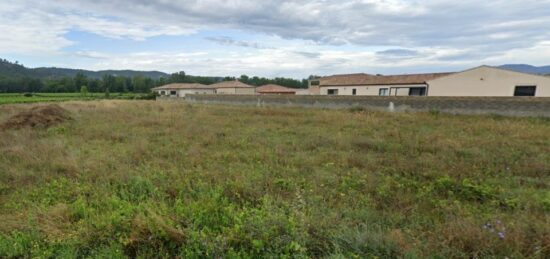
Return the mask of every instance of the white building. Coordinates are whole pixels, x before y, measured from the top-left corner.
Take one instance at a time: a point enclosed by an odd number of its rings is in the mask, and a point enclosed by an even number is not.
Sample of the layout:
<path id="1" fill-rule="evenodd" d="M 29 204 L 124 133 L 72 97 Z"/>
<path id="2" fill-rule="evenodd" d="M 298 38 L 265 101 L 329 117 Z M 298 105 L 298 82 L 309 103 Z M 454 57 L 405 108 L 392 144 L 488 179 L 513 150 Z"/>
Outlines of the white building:
<path id="1" fill-rule="evenodd" d="M 151 90 L 163 97 L 185 97 L 186 94 L 216 94 L 216 89 L 209 85 L 206 85 L 194 83 L 173 83 L 175 84 L 170 84 L 154 88 Z"/>

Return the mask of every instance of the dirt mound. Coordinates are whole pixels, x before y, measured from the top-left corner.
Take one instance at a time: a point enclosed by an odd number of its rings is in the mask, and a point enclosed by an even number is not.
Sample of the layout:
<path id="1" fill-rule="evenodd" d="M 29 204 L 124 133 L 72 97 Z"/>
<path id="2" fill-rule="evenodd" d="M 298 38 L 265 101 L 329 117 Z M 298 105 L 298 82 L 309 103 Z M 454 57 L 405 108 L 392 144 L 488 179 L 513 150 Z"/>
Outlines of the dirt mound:
<path id="1" fill-rule="evenodd" d="M 27 127 L 36 128 L 48 128 L 71 119 L 68 111 L 56 104 L 41 106 L 34 107 L 27 111 L 22 112 L 13 116 L 0 126 L 0 129 L 18 129 Z"/>

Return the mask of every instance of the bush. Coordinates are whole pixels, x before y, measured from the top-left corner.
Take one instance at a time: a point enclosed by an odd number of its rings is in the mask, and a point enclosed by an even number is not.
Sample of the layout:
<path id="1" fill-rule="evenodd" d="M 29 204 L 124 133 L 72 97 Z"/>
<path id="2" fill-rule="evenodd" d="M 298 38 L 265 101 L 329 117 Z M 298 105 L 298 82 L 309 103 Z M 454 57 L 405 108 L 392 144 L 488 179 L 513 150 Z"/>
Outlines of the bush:
<path id="1" fill-rule="evenodd" d="M 156 93 L 147 93 L 149 94 L 140 95 L 136 96 L 135 99 L 140 100 L 155 100 L 158 96 L 158 94 Z"/>

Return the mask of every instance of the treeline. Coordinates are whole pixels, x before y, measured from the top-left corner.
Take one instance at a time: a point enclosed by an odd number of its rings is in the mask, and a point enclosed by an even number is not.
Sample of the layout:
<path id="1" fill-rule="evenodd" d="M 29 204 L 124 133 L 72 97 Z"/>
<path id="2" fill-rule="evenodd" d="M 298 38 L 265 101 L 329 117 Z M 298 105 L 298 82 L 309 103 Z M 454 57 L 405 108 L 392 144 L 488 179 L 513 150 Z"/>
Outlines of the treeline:
<path id="1" fill-rule="evenodd" d="M 79 92 L 84 87 L 90 92 L 115 92 L 124 93 L 128 92 L 139 93 L 147 93 L 151 91 L 151 88 L 171 83 L 197 83 L 210 84 L 224 80 L 220 77 L 209 77 L 193 76 L 187 75 L 183 72 L 176 73 L 156 79 L 142 75 L 128 76 L 121 76 L 106 74 L 99 78 L 90 77 L 82 73 L 77 73 L 74 77 L 68 76 L 50 76 L 43 78 L 24 74 L 28 69 L 17 63 L 11 63 L 5 60 L 1 60 L 2 66 L 0 66 L 0 93 L 16 93 L 31 92 L 56 93 Z"/>
<path id="2" fill-rule="evenodd" d="M 292 88 L 308 88 L 308 79 L 298 80 L 289 78 L 285 78 L 279 77 L 272 79 L 254 76 L 255 77 L 250 77 L 246 75 L 242 75 L 242 76 L 238 78 L 230 77 L 226 77 L 225 80 L 233 80 L 237 79 L 243 83 L 256 86 L 260 86 L 268 84 L 275 84 Z"/>
<path id="3" fill-rule="evenodd" d="M 0 77 L 0 92 L 8 93 L 29 92 L 58 93 L 75 92 L 79 92 L 81 88 L 85 86 L 89 92 L 127 92 L 144 93 L 149 92 L 151 88 L 163 84 L 165 80 L 155 80 L 142 76 L 127 77 L 107 75 L 100 79 L 89 78 L 82 74 L 78 74 L 74 77 L 51 78 L 45 79 L 40 79 L 23 76 L 24 77 L 14 77 L 8 78 L 4 77 Z"/>
<path id="4" fill-rule="evenodd" d="M 90 92 L 121 92 L 146 93 L 150 92 L 152 88 L 163 85 L 173 83 L 192 83 L 211 84 L 226 80 L 233 80 L 238 79 L 244 83 L 256 86 L 267 84 L 277 84 L 288 87 L 295 88 L 307 88 L 307 79 L 299 80 L 287 78 L 280 78 L 270 79 L 256 76 L 252 77 L 243 74 L 240 78 L 230 77 L 210 77 L 186 75 L 183 71 L 155 79 L 143 75 L 127 76 L 121 76 L 106 74 L 99 78 L 90 77 L 82 73 L 78 73 L 74 76 L 50 76 L 42 78 L 25 74 L 25 67 L 17 63 L 11 63 L 6 60 L 1 60 L 0 73 L 0 93 L 9 93 L 40 92 L 47 93 L 78 92 L 84 87 Z"/>

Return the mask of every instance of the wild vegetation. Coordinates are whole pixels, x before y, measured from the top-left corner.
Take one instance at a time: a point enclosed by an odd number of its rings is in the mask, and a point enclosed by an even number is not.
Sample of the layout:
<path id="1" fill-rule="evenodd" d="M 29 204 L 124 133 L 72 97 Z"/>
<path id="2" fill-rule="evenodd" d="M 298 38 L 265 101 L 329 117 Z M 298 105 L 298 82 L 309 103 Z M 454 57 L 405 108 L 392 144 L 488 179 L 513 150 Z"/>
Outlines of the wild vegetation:
<path id="1" fill-rule="evenodd" d="M 461 116 L 432 113 L 387 113 L 361 110 L 337 110 L 211 106 L 139 101 L 61 102 L 71 119 L 51 127 L 8 129 L 0 133 L 0 257 L 95 257 L 100 258 L 147 257 L 305 257 L 360 258 L 368 257 L 505 258 L 543 258 L 550 253 L 550 120 L 538 118 L 510 118 L 495 116 Z M 34 105 L 2 105 L 0 109 L 0 124 L 29 109 Z"/>

